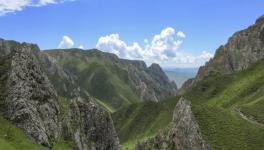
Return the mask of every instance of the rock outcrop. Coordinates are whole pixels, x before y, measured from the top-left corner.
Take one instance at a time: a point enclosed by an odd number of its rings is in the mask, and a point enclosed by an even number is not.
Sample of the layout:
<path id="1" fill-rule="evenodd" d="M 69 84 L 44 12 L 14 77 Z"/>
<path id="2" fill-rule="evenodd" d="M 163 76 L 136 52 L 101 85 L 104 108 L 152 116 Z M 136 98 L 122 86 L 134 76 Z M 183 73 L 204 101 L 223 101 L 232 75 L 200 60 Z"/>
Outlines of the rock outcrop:
<path id="1" fill-rule="evenodd" d="M 10 66 L 5 69 L 6 76 L 5 80 L 4 91 L 5 97 L 2 97 L 1 102 L 5 107 L 2 110 L 2 112 L 6 118 L 12 122 L 17 126 L 25 131 L 29 135 L 35 139 L 39 143 L 50 148 L 57 138 L 59 131 L 59 122 L 58 117 L 59 113 L 57 97 L 57 94 L 53 87 L 50 83 L 47 77 L 43 71 L 39 59 L 39 48 L 35 45 L 24 43 L 21 44 L 13 41 L 0 40 L 0 49 L 1 59 L 6 59 L 5 64 L 0 64 Z"/>
<path id="2" fill-rule="evenodd" d="M 74 84 L 74 79 L 54 62 L 49 58 L 42 55 L 37 45 L 25 43 L 20 44 L 20 43 L 13 41 L 7 41 L 0 39 L 0 115 L 2 115 L 24 131 L 24 132 L 38 143 L 46 147 L 51 148 L 59 139 L 63 139 L 66 141 L 74 142 L 74 148 L 80 150 L 120 150 L 119 141 L 114 128 L 110 114 L 98 106 L 93 104 L 91 97 L 86 100 L 82 98 L 74 98 L 70 101 L 69 99 L 59 100 L 64 98 L 58 96 L 56 90 L 51 83 L 46 73 L 57 75 L 59 75 L 58 79 L 64 79 L 70 82 L 70 84 Z M 69 97 L 80 96 L 80 91 L 71 93 Z M 67 108 L 65 104 L 69 104 Z"/>
<path id="3" fill-rule="evenodd" d="M 227 44 L 220 46 L 216 51 L 215 55 L 212 59 L 199 69 L 197 76 L 192 80 L 190 80 L 184 84 L 182 89 L 187 89 L 191 86 L 195 84 L 211 73 L 215 73 L 228 74 L 238 71 L 244 70 L 253 64 L 260 60 L 264 58 L 264 15 L 257 20 L 255 24 L 251 26 L 244 30 L 240 31 L 236 33 L 228 40 Z"/>
<path id="4" fill-rule="evenodd" d="M 131 61 L 131 62 L 128 68 L 128 76 L 129 78 L 135 86 L 140 97 L 141 102 L 142 101 L 153 101 L 157 102 L 165 99 L 169 97 L 170 96 L 175 96 L 177 93 L 177 87 L 175 83 L 176 82 L 171 82 L 158 64 L 153 64 L 149 67 L 147 67 L 145 63 L 141 61 Z"/>
<path id="5" fill-rule="evenodd" d="M 170 81 L 164 72 L 159 65 L 154 63 L 149 67 L 147 67 L 144 61 L 127 60 L 121 59 L 121 62 L 128 65 L 128 77 L 132 82 L 136 88 L 138 93 L 139 93 L 140 99 L 142 101 L 153 101 L 158 102 L 156 101 L 161 101 L 171 96 L 175 96 L 177 93 L 177 86 L 174 81 Z"/>
<path id="6" fill-rule="evenodd" d="M 44 69 L 49 79 L 53 85 L 56 90 L 58 94 L 64 97 L 73 98 L 77 95 L 79 95 L 79 91 L 80 87 L 79 87 L 78 83 L 76 83 L 77 78 L 78 77 L 73 74 L 64 70 L 58 63 L 57 60 L 52 57 L 49 56 L 42 53 L 41 54 L 41 59 L 43 63 Z"/>
<path id="7" fill-rule="evenodd" d="M 68 115 L 63 122 L 63 136 L 65 140 L 70 140 L 74 141 L 77 149 L 82 150 L 118 150 L 120 149 L 119 145 L 119 141 L 113 125 L 113 122 L 109 113 L 103 110 L 91 102 L 79 97 L 72 99 L 69 110 Z"/>
<path id="8" fill-rule="evenodd" d="M 211 148 L 205 143 L 205 142 L 202 138 L 201 134 L 199 132 L 199 127 L 195 120 L 194 116 L 191 110 L 190 102 L 189 102 L 183 98 L 181 98 L 178 102 L 175 108 L 175 110 L 173 114 L 173 119 L 169 126 L 163 131 L 159 132 L 154 138 L 148 139 L 141 143 L 137 144 L 135 149 L 138 150 L 207 150 Z"/>

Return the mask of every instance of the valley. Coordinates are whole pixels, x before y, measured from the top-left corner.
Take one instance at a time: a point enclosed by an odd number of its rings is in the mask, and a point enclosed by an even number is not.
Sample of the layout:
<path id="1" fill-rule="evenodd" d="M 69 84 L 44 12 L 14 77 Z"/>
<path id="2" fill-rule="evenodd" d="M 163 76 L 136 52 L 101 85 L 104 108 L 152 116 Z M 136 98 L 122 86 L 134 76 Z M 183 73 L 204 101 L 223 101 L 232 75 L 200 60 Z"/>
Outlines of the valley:
<path id="1" fill-rule="evenodd" d="M 264 16 L 261 16 L 250 26 L 233 34 L 225 43 L 217 48 L 213 57 L 204 50 L 201 55 L 182 53 L 178 49 L 186 35 L 181 31 L 176 32 L 171 26 L 163 30 L 160 34 L 154 35 L 152 41 L 144 40 L 145 45 L 141 47 L 136 41 L 130 46 L 120 39 L 119 34 L 113 34 L 99 38 L 96 48 L 86 49 L 81 44 L 79 48 L 73 48 L 74 42 L 67 36 L 63 36 L 63 41 L 59 44 L 58 48 L 42 50 L 37 44 L 0 39 L 0 150 L 262 150 L 264 146 L 264 26 Z M 163 66 L 189 66 L 185 64 L 193 64 L 188 68 L 179 67 L 167 68 Z M 205 60 L 209 60 L 202 67 L 194 68 Z M 171 61 L 180 64 L 169 64 Z M 54 5 L 65 1 L 54 3 Z M 105 47 L 109 48 L 108 52 Z"/>

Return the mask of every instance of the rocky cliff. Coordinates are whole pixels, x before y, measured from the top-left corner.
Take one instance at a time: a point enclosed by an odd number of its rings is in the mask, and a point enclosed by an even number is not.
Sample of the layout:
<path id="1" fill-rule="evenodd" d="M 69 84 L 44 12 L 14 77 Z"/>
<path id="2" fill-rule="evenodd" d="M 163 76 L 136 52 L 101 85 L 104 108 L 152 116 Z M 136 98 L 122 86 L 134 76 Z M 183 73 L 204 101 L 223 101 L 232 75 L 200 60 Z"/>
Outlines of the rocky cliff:
<path id="1" fill-rule="evenodd" d="M 10 66 L 5 70 L 6 76 L 5 80 L 5 85 L 1 85 L 6 88 L 4 92 L 5 96 L 1 98 L 1 102 L 5 106 L 2 110 L 6 118 L 11 121 L 20 128 L 22 128 L 26 133 L 34 138 L 38 143 L 46 146 L 51 147 L 55 140 L 58 136 L 59 130 L 59 122 L 58 118 L 59 112 L 58 107 L 57 94 L 50 83 L 47 77 L 42 70 L 40 65 L 38 56 L 39 50 L 37 46 L 25 43 L 20 44 L 13 41 L 8 41 L 0 40 L 0 47 L 1 59 L 6 59 L 5 65 Z"/>
<path id="2" fill-rule="evenodd" d="M 170 81 L 166 75 L 158 64 L 153 64 L 149 67 L 147 67 L 145 63 L 140 61 L 134 61 L 124 60 L 122 61 L 127 61 L 129 67 L 128 68 L 128 77 L 132 82 L 132 83 L 136 88 L 136 90 L 139 95 L 141 101 L 153 101 L 157 102 L 165 99 L 169 97 L 169 96 L 173 96 L 177 94 L 177 87 L 175 83 Z"/>
<path id="3" fill-rule="evenodd" d="M 84 150 L 88 149 L 109 150 L 119 150 L 119 144 L 110 114 L 97 106 L 89 98 L 85 100 L 81 98 L 58 100 L 63 98 L 58 96 L 56 91 L 46 74 L 47 70 L 46 63 L 43 63 L 43 57 L 37 45 L 25 43 L 20 44 L 20 42 L 1 40 L 0 41 L 0 96 L 0 114 L 20 128 L 29 136 L 33 138 L 37 143 L 50 148 L 61 138 L 74 142 L 75 149 Z M 69 77 L 66 73 L 54 64 L 50 64 L 50 71 L 55 71 L 65 78 Z M 64 104 L 70 104 L 69 107 L 61 107 L 66 105 Z M 74 96 L 80 96 L 78 92 Z M 65 116 L 69 119 L 65 122 Z"/>
<path id="4" fill-rule="evenodd" d="M 103 150 L 118 150 L 120 149 L 119 145 L 119 141 L 113 125 L 113 122 L 109 113 L 101 109 L 90 101 L 78 97 L 71 100 L 71 104 L 69 106 L 69 111 L 63 119 L 63 128 L 62 132 L 64 140 L 71 140 L 75 142 L 75 148 L 82 150 L 90 150 L 94 149 Z"/>
<path id="5" fill-rule="evenodd" d="M 237 32 L 228 40 L 227 44 L 220 46 L 216 51 L 215 55 L 212 59 L 199 69 L 197 76 L 192 80 L 190 80 L 184 84 L 183 89 L 186 89 L 197 82 L 201 80 L 206 76 L 207 76 L 211 73 L 229 74 L 238 71 L 247 69 L 251 65 L 264 58 L 264 16 L 261 16 L 256 22 L 255 24 L 251 26 L 244 30 Z"/>
<path id="6" fill-rule="evenodd" d="M 141 143 L 137 144 L 135 149 L 138 150 L 207 150 L 211 148 L 205 143 L 205 142 L 202 138 L 201 134 L 199 132 L 199 127 L 197 123 L 191 110 L 191 106 L 189 102 L 183 98 L 181 98 L 178 102 L 175 108 L 173 115 L 173 119 L 169 126 L 164 130 L 159 133 L 153 138 L 148 139 Z"/>

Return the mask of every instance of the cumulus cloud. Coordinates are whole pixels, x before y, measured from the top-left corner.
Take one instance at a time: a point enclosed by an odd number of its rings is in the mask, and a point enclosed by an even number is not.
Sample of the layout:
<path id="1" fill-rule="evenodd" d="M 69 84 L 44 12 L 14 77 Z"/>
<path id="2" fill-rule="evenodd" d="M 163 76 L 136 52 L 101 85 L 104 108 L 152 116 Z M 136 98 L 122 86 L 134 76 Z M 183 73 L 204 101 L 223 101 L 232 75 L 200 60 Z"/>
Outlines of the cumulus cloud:
<path id="1" fill-rule="evenodd" d="M 186 37 L 184 33 L 182 31 L 178 31 L 177 34 L 178 37 L 181 38 L 185 38 Z"/>
<path id="2" fill-rule="evenodd" d="M 137 59 L 144 60 L 147 62 L 154 62 L 164 64 L 166 63 L 169 64 L 173 63 L 195 65 L 200 65 L 209 60 L 213 55 L 205 51 L 202 52 L 202 54 L 196 56 L 179 51 L 180 46 L 181 46 L 186 35 L 181 31 L 176 32 L 174 28 L 168 27 L 164 29 L 158 34 L 154 35 L 152 40 L 144 39 L 144 45 L 140 47 L 139 43 L 135 42 L 129 45 L 125 41 L 121 40 L 120 36 L 116 33 L 100 37 L 96 45 L 97 48 L 104 51 L 113 53 L 117 55 L 122 58 L 133 59 Z"/>
<path id="3" fill-rule="evenodd" d="M 67 1 L 74 1 L 72 0 L 0 0 L 0 16 L 2 16 L 8 13 L 16 12 L 18 11 L 22 11 L 24 8 L 29 7 L 38 7 L 47 5 L 52 4 L 56 4 L 61 3 Z"/>
<path id="4" fill-rule="evenodd" d="M 142 49 L 139 45 L 139 44 L 135 42 L 131 45 L 127 45 L 125 42 L 120 39 L 119 34 L 110 34 L 112 35 L 103 36 L 105 37 L 100 37 L 98 41 L 96 46 L 97 48 L 108 52 L 113 53 L 119 56 L 120 57 L 131 59 L 142 59 L 144 54 Z"/>
<path id="5" fill-rule="evenodd" d="M 203 51 L 202 54 L 198 55 L 195 55 L 197 56 L 191 54 L 180 52 L 179 52 L 175 55 L 177 56 L 173 58 L 173 62 L 181 64 L 197 64 L 201 65 L 202 64 L 206 61 L 207 61 L 214 56 L 212 55 L 214 54 L 208 53 L 210 52 Z"/>
<path id="6" fill-rule="evenodd" d="M 62 40 L 59 45 L 58 48 L 65 49 L 72 48 L 74 45 L 74 43 L 72 39 L 68 36 L 63 36 Z"/>

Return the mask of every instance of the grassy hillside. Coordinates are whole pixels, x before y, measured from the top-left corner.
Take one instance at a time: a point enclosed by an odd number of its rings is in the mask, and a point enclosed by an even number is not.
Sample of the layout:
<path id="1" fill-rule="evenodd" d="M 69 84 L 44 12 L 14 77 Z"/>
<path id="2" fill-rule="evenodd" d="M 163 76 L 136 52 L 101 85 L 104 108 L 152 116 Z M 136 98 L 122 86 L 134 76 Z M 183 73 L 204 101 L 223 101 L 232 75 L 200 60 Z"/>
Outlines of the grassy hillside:
<path id="1" fill-rule="evenodd" d="M 48 150 L 48 148 L 46 148 L 34 142 L 33 141 L 30 137 L 26 136 L 23 131 L 18 128 L 8 121 L 2 117 L 0 117 L 0 125 L 1 123 L 0 132 L 0 150 Z M 53 150 L 70 150 L 74 149 L 71 147 L 71 145 L 64 141 L 58 141 L 54 146 L 52 149 Z"/>
<path id="2" fill-rule="evenodd" d="M 210 144 L 213 149 L 252 149 L 256 150 L 264 148 L 264 129 L 262 125 L 264 117 L 264 61 L 260 61 L 252 67 L 246 70 L 230 75 L 226 75 L 212 74 L 201 81 L 194 87 L 181 96 L 183 96 L 192 102 L 192 109 L 198 122 L 202 134 L 205 140 Z M 148 104 L 141 104 L 133 105 L 113 114 L 114 121 L 122 144 L 124 145 L 124 149 L 131 149 L 138 140 L 145 136 L 151 136 L 161 128 L 166 126 L 172 118 L 171 115 L 175 105 L 179 97 L 175 97 L 163 102 L 150 105 Z M 135 117 L 149 121 L 141 125 L 134 125 L 141 122 L 137 119 L 132 119 Z M 159 118 L 160 113 L 164 115 L 157 126 L 156 125 L 156 120 L 150 118 Z M 150 127 L 153 125 L 158 128 L 153 128 L 152 132 L 142 129 Z M 136 131 L 139 131 L 139 136 L 134 136 Z"/>
<path id="3" fill-rule="evenodd" d="M 47 149 L 35 143 L 28 137 L 24 134 L 22 130 L 19 129 L 12 124 L 8 121 L 1 117 L 0 118 L 0 126 L 1 124 L 0 133 L 0 149 L 3 150 L 42 150 L 47 150 Z"/>
<path id="4" fill-rule="evenodd" d="M 134 148 L 134 145 L 137 141 L 146 137 L 150 137 L 156 135 L 154 134 L 165 126 L 170 122 L 172 117 L 172 113 L 176 104 L 176 102 L 173 98 L 172 100 L 168 100 L 165 102 L 161 102 L 157 105 L 158 104 L 153 102 L 139 103 L 133 104 L 122 109 L 114 113 L 113 114 L 112 116 L 116 130 L 117 130 L 120 141 L 123 145 L 122 145 L 125 150 L 127 147 Z"/>
<path id="5" fill-rule="evenodd" d="M 84 97 L 88 94 L 96 98 L 98 104 L 102 106 L 111 112 L 123 106 L 127 106 L 133 102 L 137 102 L 139 99 L 131 85 L 130 81 L 128 80 L 126 66 L 119 66 L 108 59 L 112 58 L 106 58 L 98 51 L 84 51 L 74 49 L 76 50 L 53 50 L 45 51 L 44 53 L 57 59 L 59 65 L 72 75 L 76 77 L 76 87 L 80 87 L 80 90 Z M 56 89 L 63 89 L 64 84 L 68 84 L 64 80 L 57 77 L 50 77 Z M 66 96 L 68 92 L 62 92 L 59 90 L 58 93 L 62 96 Z"/>

